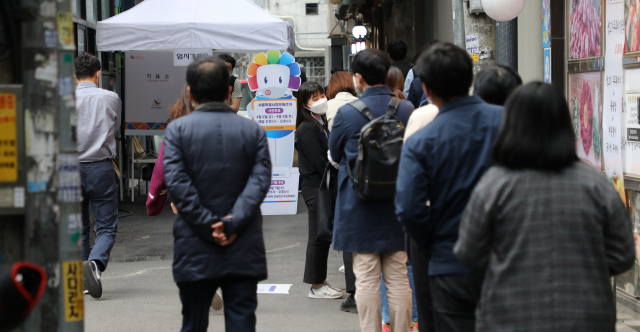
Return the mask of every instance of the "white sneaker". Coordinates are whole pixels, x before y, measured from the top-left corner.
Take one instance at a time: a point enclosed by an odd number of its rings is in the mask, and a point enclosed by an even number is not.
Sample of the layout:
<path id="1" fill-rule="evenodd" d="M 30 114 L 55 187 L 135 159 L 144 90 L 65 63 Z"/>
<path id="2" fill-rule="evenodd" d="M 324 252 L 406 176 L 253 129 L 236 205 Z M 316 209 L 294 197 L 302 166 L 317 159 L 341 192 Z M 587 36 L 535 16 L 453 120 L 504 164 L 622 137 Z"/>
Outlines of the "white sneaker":
<path id="1" fill-rule="evenodd" d="M 325 281 L 324 285 L 325 285 L 331 289 L 337 292 L 342 293 L 342 289 L 341 289 L 334 287 L 327 282 Z"/>
<path id="2" fill-rule="evenodd" d="M 343 265 L 339 268 L 339 272 L 345 273 L 345 266 Z"/>
<path id="3" fill-rule="evenodd" d="M 326 299 L 337 299 L 341 298 L 345 295 L 344 294 L 335 290 L 324 284 L 323 286 L 315 290 L 312 286 L 308 295 L 309 298 Z"/>
<path id="4" fill-rule="evenodd" d="M 212 302 L 211 307 L 212 309 L 218 311 L 222 309 L 223 305 L 222 295 L 220 289 L 218 289 L 215 294 Z"/>

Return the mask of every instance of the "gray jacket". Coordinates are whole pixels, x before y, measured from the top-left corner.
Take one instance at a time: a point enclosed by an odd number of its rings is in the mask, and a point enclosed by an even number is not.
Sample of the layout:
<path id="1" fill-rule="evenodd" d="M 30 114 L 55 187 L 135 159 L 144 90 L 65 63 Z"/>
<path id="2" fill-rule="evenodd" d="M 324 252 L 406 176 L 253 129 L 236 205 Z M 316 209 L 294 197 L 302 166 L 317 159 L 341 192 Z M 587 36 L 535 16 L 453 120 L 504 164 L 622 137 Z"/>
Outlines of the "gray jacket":
<path id="1" fill-rule="evenodd" d="M 514 171 L 499 167 L 492 167 L 475 188 L 460 225 L 459 238 L 454 250 L 461 263 L 470 268 L 487 268 L 477 315 L 476 331 L 593 331 L 602 332 L 615 330 L 616 312 L 610 277 L 631 269 L 635 259 L 634 243 L 629 214 L 618 193 L 601 173 L 581 162 L 557 173 L 530 170 Z"/>

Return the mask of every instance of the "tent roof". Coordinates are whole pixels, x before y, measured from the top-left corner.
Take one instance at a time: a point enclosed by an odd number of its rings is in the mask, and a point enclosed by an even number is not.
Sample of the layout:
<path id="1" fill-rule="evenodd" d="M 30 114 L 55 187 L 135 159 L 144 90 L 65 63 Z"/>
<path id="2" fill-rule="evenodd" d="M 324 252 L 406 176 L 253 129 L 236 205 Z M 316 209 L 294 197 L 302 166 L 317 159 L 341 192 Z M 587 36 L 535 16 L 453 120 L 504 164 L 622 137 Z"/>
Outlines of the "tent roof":
<path id="1" fill-rule="evenodd" d="M 209 48 L 220 51 L 233 52 L 262 52 L 268 50 L 293 51 L 294 35 L 292 27 L 287 23 L 272 15 L 249 0 L 147 0 L 122 13 L 97 23 L 97 45 L 99 51 L 158 50 L 170 50 L 178 48 Z"/>

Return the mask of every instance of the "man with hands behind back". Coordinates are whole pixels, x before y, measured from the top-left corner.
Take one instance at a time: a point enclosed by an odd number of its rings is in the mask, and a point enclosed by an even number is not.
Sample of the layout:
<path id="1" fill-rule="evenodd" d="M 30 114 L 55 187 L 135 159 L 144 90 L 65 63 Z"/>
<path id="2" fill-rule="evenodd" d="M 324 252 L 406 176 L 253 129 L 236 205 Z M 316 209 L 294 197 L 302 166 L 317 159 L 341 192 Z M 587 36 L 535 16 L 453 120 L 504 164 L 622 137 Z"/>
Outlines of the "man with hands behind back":
<path id="1" fill-rule="evenodd" d="M 257 300 L 257 282 L 267 278 L 266 261 L 260 207 L 271 184 L 271 164 L 265 131 L 254 122 L 236 114 L 225 101 L 230 93 L 229 72 L 224 62 L 217 58 L 206 58 L 191 64 L 186 71 L 190 98 L 194 104 L 195 111 L 170 123 L 165 136 L 164 169 L 168 190 L 177 211 L 174 227 L 174 247 L 173 276 L 179 288 L 183 315 L 182 332 L 207 331 L 209 308 L 217 288 L 222 288 L 224 300 L 226 331 L 255 331 Z"/>

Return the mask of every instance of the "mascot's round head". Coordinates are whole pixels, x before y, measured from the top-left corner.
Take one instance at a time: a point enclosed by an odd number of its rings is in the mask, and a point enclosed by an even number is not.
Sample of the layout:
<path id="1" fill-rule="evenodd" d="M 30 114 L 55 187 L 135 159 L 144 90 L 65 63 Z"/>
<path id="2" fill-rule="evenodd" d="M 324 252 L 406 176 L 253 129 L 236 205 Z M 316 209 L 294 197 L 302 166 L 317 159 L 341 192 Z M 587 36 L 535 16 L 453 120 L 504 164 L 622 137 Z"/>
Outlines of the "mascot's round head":
<path id="1" fill-rule="evenodd" d="M 252 91 L 257 91 L 258 98 L 271 99 L 292 98 L 291 94 L 291 90 L 297 91 L 300 86 L 301 81 L 299 76 L 301 72 L 298 63 L 295 62 L 295 58 L 290 54 L 286 52 L 281 54 L 276 50 L 272 50 L 265 53 L 261 53 L 254 57 L 254 62 L 250 64 L 247 73 L 250 77 L 248 80 L 249 86 Z"/>

